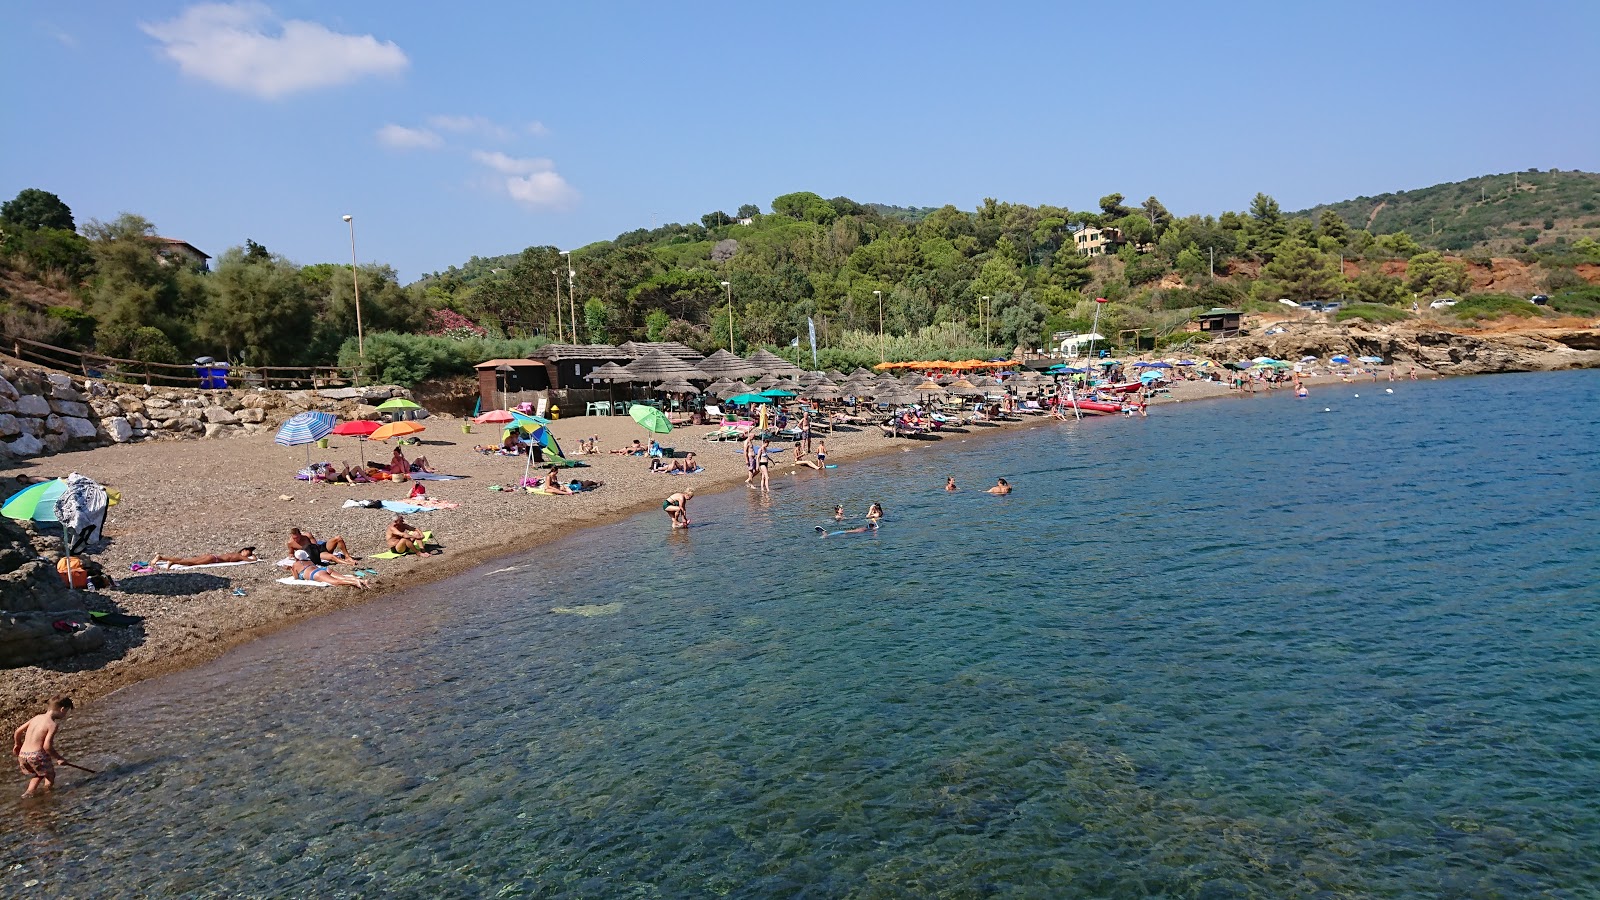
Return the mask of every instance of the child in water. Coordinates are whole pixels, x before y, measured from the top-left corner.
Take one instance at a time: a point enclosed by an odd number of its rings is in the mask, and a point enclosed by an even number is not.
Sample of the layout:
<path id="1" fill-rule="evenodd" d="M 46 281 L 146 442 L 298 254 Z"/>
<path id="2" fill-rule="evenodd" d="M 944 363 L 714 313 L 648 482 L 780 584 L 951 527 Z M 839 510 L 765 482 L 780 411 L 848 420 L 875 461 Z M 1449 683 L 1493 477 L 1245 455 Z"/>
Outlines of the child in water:
<path id="1" fill-rule="evenodd" d="M 53 789 L 55 777 L 55 762 L 66 763 L 66 759 L 55 749 L 54 742 L 60 722 L 74 709 L 73 701 L 68 697 L 61 696 L 51 699 L 45 712 L 35 716 L 16 730 L 14 735 L 13 754 L 17 759 L 21 773 L 31 778 L 23 797 L 28 798 L 39 792 Z"/>

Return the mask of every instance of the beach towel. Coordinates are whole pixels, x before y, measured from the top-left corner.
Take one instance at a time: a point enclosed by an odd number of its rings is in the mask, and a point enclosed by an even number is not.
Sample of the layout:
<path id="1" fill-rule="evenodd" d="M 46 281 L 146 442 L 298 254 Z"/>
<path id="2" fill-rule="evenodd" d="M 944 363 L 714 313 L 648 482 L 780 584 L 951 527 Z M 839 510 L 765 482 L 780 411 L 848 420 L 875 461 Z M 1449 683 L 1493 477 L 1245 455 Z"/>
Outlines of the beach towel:
<path id="1" fill-rule="evenodd" d="M 114 612 L 91 611 L 90 616 L 95 624 L 112 627 L 125 628 L 143 621 L 143 617 Z"/>
<path id="2" fill-rule="evenodd" d="M 306 581 L 293 577 L 277 578 L 277 583 L 294 586 L 329 587 L 334 586 L 326 582 L 313 581 Z"/>
<path id="3" fill-rule="evenodd" d="M 429 511 L 435 507 L 422 506 L 402 501 L 383 500 L 381 503 L 383 509 L 403 515 Z"/>
<path id="4" fill-rule="evenodd" d="M 411 472 L 410 476 L 413 481 L 437 481 L 460 480 L 470 476 L 464 476 L 422 472 Z"/>
<path id="5" fill-rule="evenodd" d="M 205 564 L 194 566 L 190 566 L 174 565 L 164 562 L 157 563 L 155 567 L 176 572 L 202 568 L 223 567 L 235 566 L 249 564 L 258 560 L 251 560 L 249 561 L 237 561 Z"/>
<path id="6" fill-rule="evenodd" d="M 386 550 L 382 552 L 369 554 L 369 558 L 386 559 L 393 559 L 412 554 L 401 553 L 391 550 Z M 432 540 L 432 531 L 423 532 L 422 544 L 425 545 Z"/>

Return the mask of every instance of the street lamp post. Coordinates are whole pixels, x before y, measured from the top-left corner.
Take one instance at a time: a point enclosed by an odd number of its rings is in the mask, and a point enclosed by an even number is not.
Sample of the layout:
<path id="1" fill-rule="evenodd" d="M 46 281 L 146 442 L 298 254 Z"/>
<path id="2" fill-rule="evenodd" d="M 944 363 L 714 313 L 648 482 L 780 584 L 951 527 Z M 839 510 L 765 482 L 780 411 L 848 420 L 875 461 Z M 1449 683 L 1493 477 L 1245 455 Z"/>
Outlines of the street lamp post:
<path id="1" fill-rule="evenodd" d="M 731 302 L 731 281 L 722 281 L 721 285 L 726 289 L 729 321 L 729 332 L 730 340 L 729 353 L 736 353 L 734 345 L 734 327 L 733 308 Z"/>
<path id="2" fill-rule="evenodd" d="M 988 294 L 981 297 L 982 303 L 980 306 L 980 320 L 982 324 L 983 338 L 985 346 L 987 346 L 989 329 L 988 324 L 988 315 L 992 315 L 992 307 L 991 298 Z M 988 314 L 984 313 L 987 308 Z"/>
<path id="3" fill-rule="evenodd" d="M 882 290 L 874 290 L 873 292 L 877 298 L 879 307 L 880 319 L 880 362 L 886 362 L 886 352 L 884 334 L 884 319 L 882 295 Z"/>
<path id="4" fill-rule="evenodd" d="M 359 282 L 357 268 L 353 215 L 346 215 L 342 216 L 343 221 L 349 226 L 351 243 L 352 261 L 352 276 L 354 292 L 356 319 L 358 335 L 358 356 L 364 360 L 364 340 L 359 293 Z"/>
<path id="5" fill-rule="evenodd" d="M 552 270 L 551 274 L 554 276 L 555 292 L 555 311 L 557 315 L 558 325 L 556 338 L 558 342 L 564 338 L 564 329 L 560 304 L 560 270 Z"/>
<path id="6" fill-rule="evenodd" d="M 579 344 L 576 325 L 575 297 L 574 288 L 575 269 L 572 268 L 571 251 L 562 251 L 567 258 L 567 267 L 569 295 L 569 317 L 573 344 Z"/>

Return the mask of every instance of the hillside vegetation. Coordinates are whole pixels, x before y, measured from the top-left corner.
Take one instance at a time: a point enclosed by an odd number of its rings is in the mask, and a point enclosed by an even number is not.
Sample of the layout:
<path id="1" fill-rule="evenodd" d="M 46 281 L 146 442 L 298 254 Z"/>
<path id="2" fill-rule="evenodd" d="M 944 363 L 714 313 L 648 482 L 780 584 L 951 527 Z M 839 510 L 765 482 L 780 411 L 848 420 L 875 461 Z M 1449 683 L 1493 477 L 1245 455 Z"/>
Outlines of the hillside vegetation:
<path id="1" fill-rule="evenodd" d="M 1056 332 L 1087 331 L 1098 311 L 1100 331 L 1118 345 L 1167 346 L 1202 339 L 1188 328 L 1197 310 L 1215 306 L 1280 309 L 1278 300 L 1359 302 L 1361 319 L 1404 318 L 1416 298 L 1489 294 L 1548 292 L 1555 312 L 1587 315 L 1600 301 L 1589 279 L 1600 280 L 1600 244 L 1586 237 L 1517 246 L 1514 259 L 1456 258 L 1427 248 L 1411 230 L 1385 230 L 1369 209 L 1352 222 L 1335 206 L 1290 216 L 1268 195 L 1256 194 L 1243 211 L 1176 218 L 1154 196 L 1136 204 L 1113 192 L 1088 211 L 986 200 L 975 210 L 890 207 L 801 191 L 699 220 L 634 230 L 571 252 L 573 298 L 563 277 L 568 261 L 555 247 L 531 247 L 515 255 L 479 258 L 404 286 L 383 266 L 300 265 L 249 239 L 204 267 L 162 250 L 153 224 L 133 214 L 76 228 L 70 210 L 51 193 L 30 189 L 0 207 L 0 330 L 7 335 L 161 363 L 205 355 L 263 366 L 358 362 L 353 280 L 358 280 L 371 377 L 402 382 L 465 371 L 485 355 L 522 355 L 545 341 L 677 340 L 701 349 L 766 346 L 799 358 L 814 326 L 822 364 L 841 367 L 954 353 L 991 356 L 1047 344 Z M 1578 209 L 1573 179 L 1546 179 L 1501 204 L 1522 209 L 1544 197 Z M 1498 301 L 1457 306 L 1462 319 L 1517 313 L 1554 314 Z"/>
<path id="2" fill-rule="evenodd" d="M 1532 249 L 1558 252 L 1582 237 L 1600 241 L 1600 174 L 1577 171 L 1531 171 L 1491 175 L 1419 189 L 1366 197 L 1311 208 L 1294 215 L 1315 218 L 1328 209 L 1354 226 L 1378 233 L 1405 231 L 1425 248 L 1457 252 L 1483 251 L 1500 255 Z"/>

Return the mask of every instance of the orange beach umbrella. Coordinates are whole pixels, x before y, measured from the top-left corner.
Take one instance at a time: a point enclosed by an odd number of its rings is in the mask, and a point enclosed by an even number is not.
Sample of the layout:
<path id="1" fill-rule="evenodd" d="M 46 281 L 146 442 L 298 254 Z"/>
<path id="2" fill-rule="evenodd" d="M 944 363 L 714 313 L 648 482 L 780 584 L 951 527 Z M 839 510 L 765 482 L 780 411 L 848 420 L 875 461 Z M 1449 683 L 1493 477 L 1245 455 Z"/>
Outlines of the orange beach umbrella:
<path id="1" fill-rule="evenodd" d="M 393 437 L 401 437 L 424 432 L 426 427 L 411 421 L 398 421 L 389 423 L 380 427 L 369 436 L 370 440 L 384 441 Z"/>

